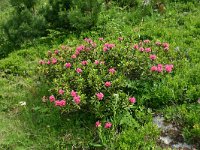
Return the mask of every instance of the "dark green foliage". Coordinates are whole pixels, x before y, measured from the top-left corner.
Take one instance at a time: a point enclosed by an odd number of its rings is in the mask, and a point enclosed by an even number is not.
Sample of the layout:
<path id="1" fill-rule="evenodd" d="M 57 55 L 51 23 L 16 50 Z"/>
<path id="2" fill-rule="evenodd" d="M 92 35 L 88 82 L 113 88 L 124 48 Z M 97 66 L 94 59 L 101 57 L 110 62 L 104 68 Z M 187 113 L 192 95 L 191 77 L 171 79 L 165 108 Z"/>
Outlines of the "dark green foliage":
<path id="1" fill-rule="evenodd" d="M 44 14 L 46 21 L 50 24 L 48 24 L 50 28 L 63 28 L 68 29 L 69 27 L 69 21 L 67 17 L 67 12 L 70 8 L 71 4 L 71 0 L 49 0 L 49 1 L 48 5 L 44 8 L 42 13 Z"/>
<path id="2" fill-rule="evenodd" d="M 10 3 L 12 6 L 12 10 L 9 15 L 1 25 L 3 25 L 1 27 L 3 31 L 1 34 L 4 38 L 0 39 L 3 43 L 0 47 L 1 52 L 0 53 L 0 58 L 7 56 L 9 53 L 15 49 L 20 47 L 22 43 L 29 41 L 30 41 L 35 38 L 40 36 L 45 35 L 45 30 L 46 26 L 44 17 L 35 9 L 37 1 L 35 0 L 30 1 L 28 0 L 21 0 L 19 1 L 11 0 Z"/>
<path id="3" fill-rule="evenodd" d="M 70 23 L 71 27 L 72 27 L 79 30 L 88 29 L 96 25 L 98 19 L 98 15 L 100 12 L 100 8 L 101 6 L 99 2 L 94 0 L 89 0 L 85 1 L 81 0 L 75 0 L 77 1 L 73 1 L 72 4 L 73 5 L 71 10 L 69 11 L 68 16 Z"/>
<path id="4" fill-rule="evenodd" d="M 35 15 L 28 10 L 29 9 L 25 9 L 20 12 L 13 13 L 13 16 L 9 19 L 7 21 L 3 26 L 3 28 L 8 40 L 9 41 L 15 46 L 20 46 L 20 44 L 24 41 L 29 40 L 44 34 L 45 28 L 45 22 L 44 18 L 40 15 Z"/>
<path id="5" fill-rule="evenodd" d="M 31 10 L 29 9 L 34 9 L 35 6 L 38 0 L 16 0 L 18 1 L 14 0 L 10 0 L 10 4 L 14 7 L 15 7 L 16 10 L 21 12 L 22 10 L 27 8 L 27 9 Z"/>
<path id="6" fill-rule="evenodd" d="M 74 30 L 72 29 L 79 30 L 89 29 L 95 25 L 98 19 L 98 15 L 100 11 L 100 6 L 101 8 L 100 2 L 93 0 L 63 0 L 65 1 L 59 0 L 49 0 L 49 4 L 47 6 L 44 11 L 45 17 L 48 23 L 50 28 L 63 28 L 69 30 Z"/>
<path id="7" fill-rule="evenodd" d="M 135 7 L 139 4 L 139 0 L 112 0 L 114 1 L 118 4 L 119 4 L 120 7 L 125 7 L 126 6 L 131 7 Z"/>

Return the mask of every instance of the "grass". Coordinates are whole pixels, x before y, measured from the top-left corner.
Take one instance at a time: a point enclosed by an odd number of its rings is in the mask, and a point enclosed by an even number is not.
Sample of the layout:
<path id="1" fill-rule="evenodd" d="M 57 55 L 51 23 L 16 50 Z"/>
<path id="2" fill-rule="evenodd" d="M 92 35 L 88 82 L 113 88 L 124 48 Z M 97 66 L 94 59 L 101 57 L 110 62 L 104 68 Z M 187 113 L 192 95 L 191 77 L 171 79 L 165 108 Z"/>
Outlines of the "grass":
<path id="1" fill-rule="evenodd" d="M 0 60 L 0 120 L 0 149 L 11 149 L 15 150 L 32 149 L 66 149 L 66 147 L 69 149 L 77 148 L 84 149 L 94 148 L 98 139 L 93 125 L 95 121 L 92 116 L 78 111 L 71 114 L 60 116 L 58 110 L 48 110 L 44 108 L 45 103 L 42 102 L 41 97 L 46 94 L 46 87 L 37 81 L 38 76 L 36 70 L 38 60 L 51 48 L 57 48 L 63 41 L 54 41 L 47 45 L 37 44 L 29 47 L 25 47 L 21 50 L 11 53 L 7 58 Z M 99 32 L 93 31 L 81 33 L 82 37 L 89 35 L 97 36 L 123 36 L 127 37 L 133 34 L 134 39 L 148 37 L 154 39 L 160 39 L 169 41 L 172 47 L 179 49 L 181 54 L 188 55 L 188 60 L 180 60 L 176 63 L 184 63 L 183 69 L 180 67 L 176 78 L 181 82 L 192 83 L 187 94 L 191 98 L 179 105 L 170 106 L 162 111 L 168 120 L 175 121 L 183 126 L 183 132 L 186 142 L 200 145 L 199 140 L 194 140 L 199 138 L 199 121 L 198 116 L 199 108 L 196 97 L 200 97 L 199 93 L 200 89 L 200 83 L 198 77 L 200 50 L 200 18 L 199 14 L 200 6 L 190 3 L 175 3 L 167 5 L 167 12 L 162 15 L 155 13 L 150 16 L 143 17 L 143 21 L 137 18 L 137 22 L 133 22 L 131 17 L 135 15 L 132 11 L 128 12 L 124 10 L 120 10 L 116 7 L 102 13 L 97 29 Z M 70 44 L 70 39 L 74 39 L 73 35 L 66 38 L 64 44 Z M 27 105 L 22 107 L 19 103 L 24 100 Z M 108 21 L 112 16 L 113 22 Z M 153 113 L 160 111 L 155 109 Z M 147 125 L 149 130 L 152 128 Z M 104 21 L 103 17 L 107 18 Z"/>

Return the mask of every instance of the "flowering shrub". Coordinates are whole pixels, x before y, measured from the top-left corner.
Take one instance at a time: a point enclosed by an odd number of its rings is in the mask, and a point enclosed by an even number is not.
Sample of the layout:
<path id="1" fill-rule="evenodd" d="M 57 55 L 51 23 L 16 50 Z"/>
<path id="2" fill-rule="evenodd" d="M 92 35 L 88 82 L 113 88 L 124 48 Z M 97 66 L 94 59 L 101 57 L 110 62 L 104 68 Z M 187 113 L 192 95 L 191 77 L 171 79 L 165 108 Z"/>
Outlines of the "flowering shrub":
<path id="1" fill-rule="evenodd" d="M 58 50 L 48 52 L 47 57 L 39 61 L 40 66 L 39 69 L 45 81 L 49 86 L 49 102 L 52 107 L 56 107 L 66 112 L 72 112 L 81 109 L 96 115 L 96 127 L 102 127 L 108 129 L 116 128 L 119 122 L 115 120 L 116 116 L 125 111 L 129 111 L 132 105 L 145 104 L 142 100 L 140 100 L 142 94 L 145 94 L 145 90 L 148 90 L 148 87 L 142 87 L 142 91 L 139 87 L 140 83 L 144 83 L 151 87 L 154 83 L 159 81 L 168 74 L 173 74 L 175 66 L 173 64 L 173 52 L 170 51 L 170 45 L 167 43 L 155 42 L 148 40 L 141 41 L 137 43 L 127 43 L 124 37 L 120 37 L 115 40 L 108 41 L 102 38 L 98 38 L 98 40 L 93 40 L 86 37 L 80 44 L 75 46 L 76 47 L 63 46 Z M 139 83 L 139 86 L 136 83 L 135 86 L 129 86 L 130 81 Z"/>

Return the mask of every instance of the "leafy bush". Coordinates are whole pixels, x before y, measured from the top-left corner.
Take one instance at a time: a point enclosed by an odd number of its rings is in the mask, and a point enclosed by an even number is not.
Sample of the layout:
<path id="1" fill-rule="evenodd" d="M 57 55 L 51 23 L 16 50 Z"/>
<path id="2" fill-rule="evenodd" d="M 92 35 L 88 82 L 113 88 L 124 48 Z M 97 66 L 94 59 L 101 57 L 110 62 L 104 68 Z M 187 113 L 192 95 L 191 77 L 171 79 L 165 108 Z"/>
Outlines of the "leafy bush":
<path id="1" fill-rule="evenodd" d="M 96 122 L 97 127 L 104 123 L 104 128 L 111 128 L 113 125 L 113 132 L 109 133 L 113 135 L 120 125 L 120 115 L 123 114 L 131 113 L 133 104 L 137 101 L 137 104 L 142 105 L 146 103 L 142 96 L 148 92 L 156 82 L 160 82 L 162 78 L 171 74 L 174 74 L 173 64 L 174 62 L 173 51 L 170 51 L 168 43 L 162 43 L 157 41 L 156 44 L 152 41 L 148 40 L 141 41 L 136 44 L 131 43 L 128 39 L 124 39 L 122 36 L 117 39 L 106 39 L 100 38 L 94 41 L 92 39 L 86 38 L 83 43 L 79 41 L 70 42 L 70 46 L 62 45 L 61 48 L 54 51 L 49 51 L 46 58 L 39 61 L 40 66 L 39 67 L 40 77 L 44 78 L 44 84 L 47 83 L 49 87 L 49 95 L 43 101 L 48 102 L 50 107 L 54 107 L 61 110 L 61 112 L 74 112 L 80 109 L 95 115 L 96 120 L 101 120 Z M 163 103 L 158 100 L 152 103 Z"/>

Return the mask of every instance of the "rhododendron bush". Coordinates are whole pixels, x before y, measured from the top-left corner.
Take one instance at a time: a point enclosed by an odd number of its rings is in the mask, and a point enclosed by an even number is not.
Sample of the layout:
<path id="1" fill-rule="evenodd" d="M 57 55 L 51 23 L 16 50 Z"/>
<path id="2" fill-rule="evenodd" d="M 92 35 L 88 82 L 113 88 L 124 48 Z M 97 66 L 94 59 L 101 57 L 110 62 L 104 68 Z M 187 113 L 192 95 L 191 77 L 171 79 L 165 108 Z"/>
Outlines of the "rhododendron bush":
<path id="1" fill-rule="evenodd" d="M 165 42 L 145 40 L 136 42 L 130 41 L 124 37 L 108 40 L 101 37 L 97 39 L 86 38 L 73 46 L 63 45 L 58 49 L 48 51 L 46 58 L 39 61 L 39 71 L 43 80 L 49 85 L 49 95 L 45 95 L 48 97 L 48 103 L 50 103 L 50 107 L 61 109 L 62 112 L 71 112 L 76 111 L 79 109 L 95 114 L 97 120 L 96 127 L 102 126 L 106 128 L 112 128 L 113 126 L 111 121 L 113 116 L 120 112 L 125 111 L 135 105 L 135 106 L 144 104 L 140 99 L 139 92 L 141 96 L 143 91 L 134 86 L 131 90 L 127 87 L 130 81 L 139 81 L 139 83 L 147 83 L 152 87 L 156 82 L 160 82 L 166 75 L 171 75 L 174 71 L 175 67 L 173 63 L 173 51 L 170 50 L 170 45 Z M 115 100 L 117 96 L 119 100 Z M 147 90 L 145 86 L 144 91 Z"/>

